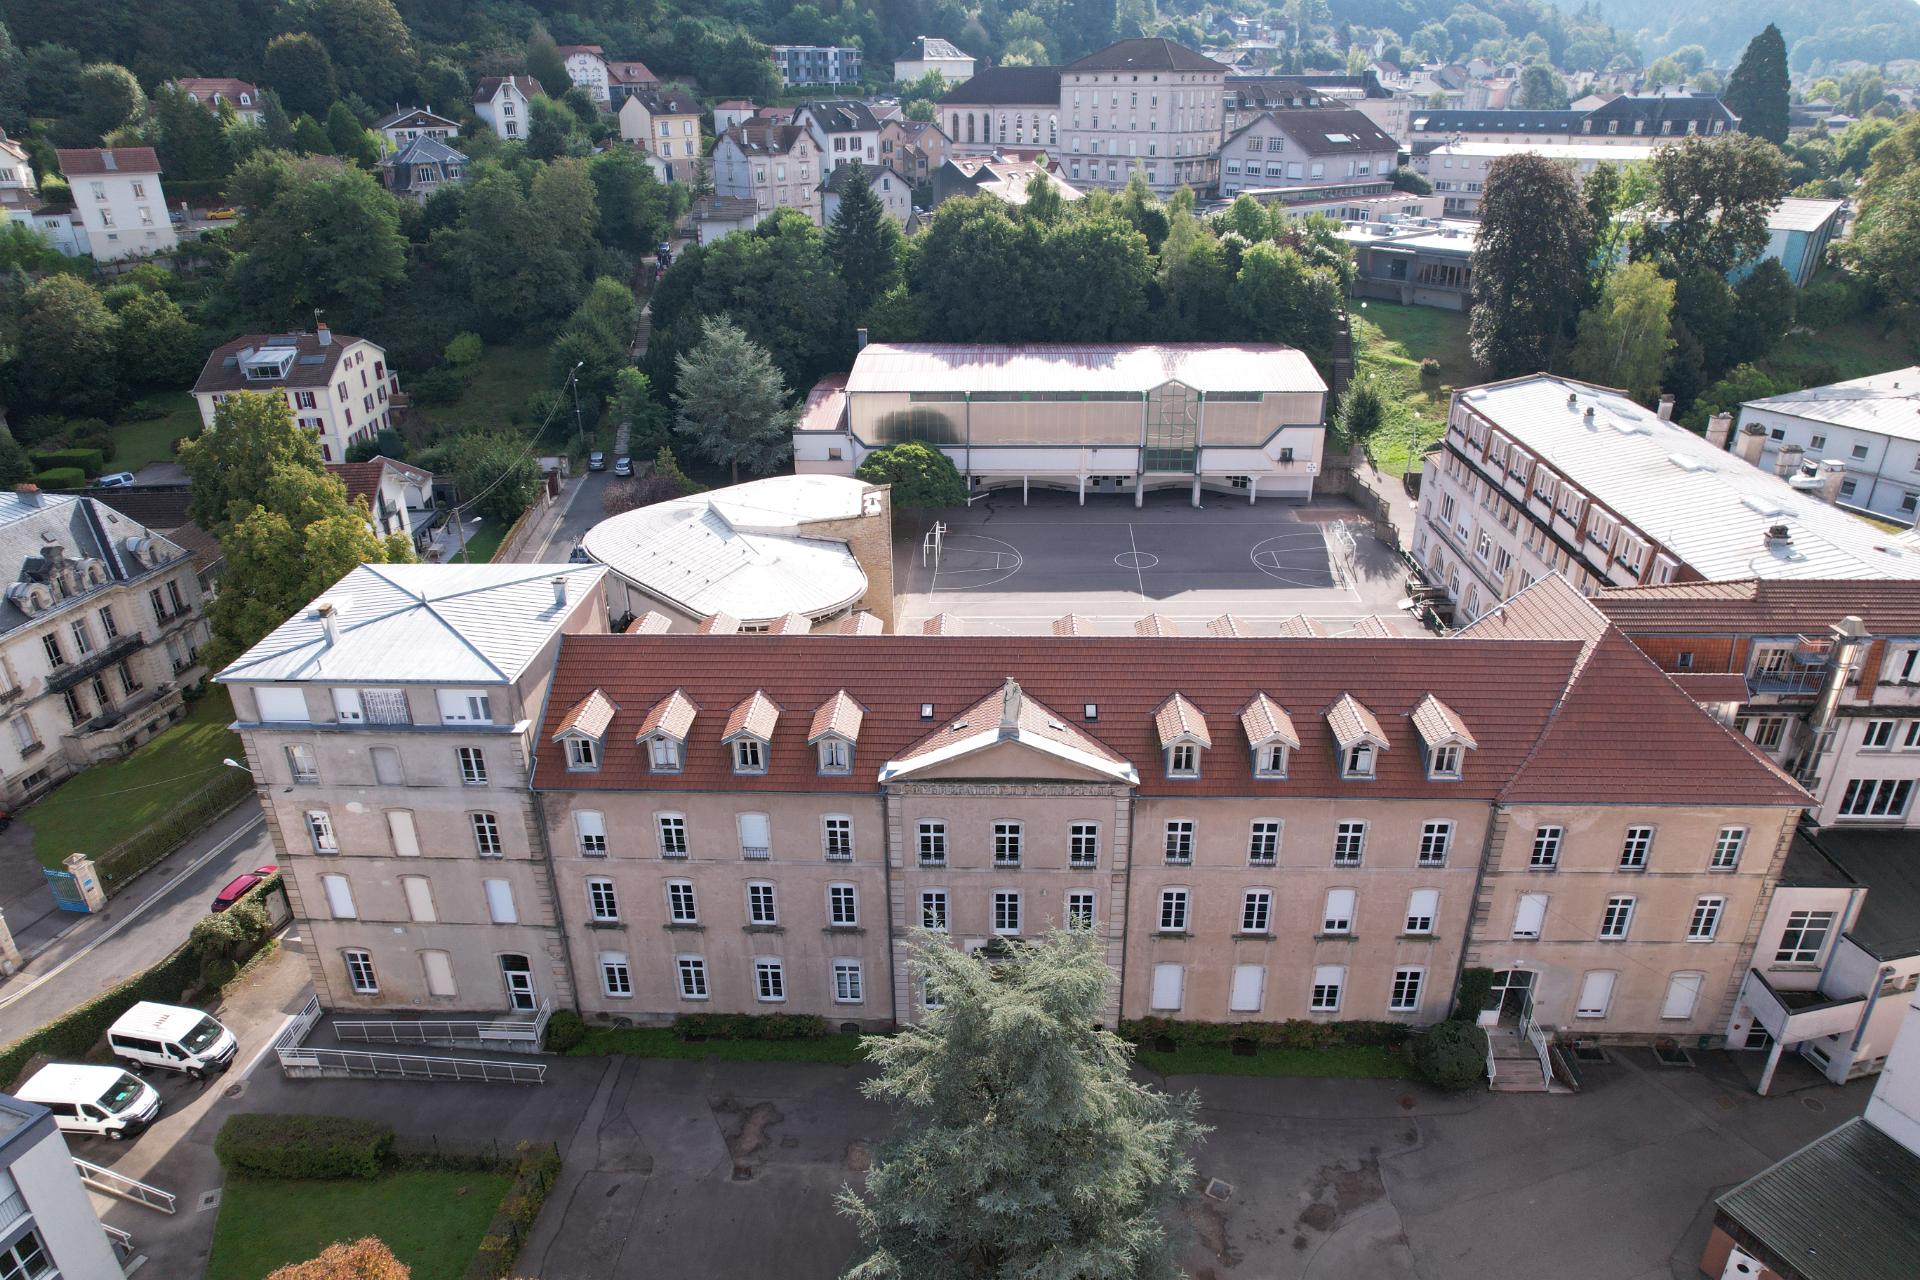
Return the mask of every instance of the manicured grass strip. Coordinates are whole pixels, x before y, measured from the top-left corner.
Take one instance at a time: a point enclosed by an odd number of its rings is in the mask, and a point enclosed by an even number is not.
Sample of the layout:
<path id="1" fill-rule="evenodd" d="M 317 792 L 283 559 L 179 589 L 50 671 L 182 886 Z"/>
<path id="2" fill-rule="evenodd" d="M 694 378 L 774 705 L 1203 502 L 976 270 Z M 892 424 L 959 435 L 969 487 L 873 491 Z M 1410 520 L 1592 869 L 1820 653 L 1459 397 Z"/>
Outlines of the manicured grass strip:
<path id="1" fill-rule="evenodd" d="M 1187 1046 L 1166 1054 L 1141 1048 L 1135 1060 L 1148 1069 L 1164 1075 L 1200 1074 L 1279 1077 L 1411 1079 L 1416 1073 L 1410 1060 L 1402 1050 L 1378 1046 L 1355 1046 L 1320 1049 L 1261 1048 L 1254 1056 L 1235 1056 L 1229 1046 Z"/>
<path id="2" fill-rule="evenodd" d="M 637 1057 L 700 1060 L 710 1058 L 732 1061 L 802 1062 L 852 1066 L 865 1060 L 859 1035 L 837 1034 L 817 1038 L 780 1040 L 711 1039 L 691 1042 L 681 1039 L 667 1028 L 590 1028 L 581 1044 L 569 1051 L 569 1056 L 600 1056 L 618 1054 Z"/>
<path id="3" fill-rule="evenodd" d="M 479 564 L 489 562 L 501 544 L 508 530 L 507 526 L 496 520 L 487 519 L 476 525 L 469 526 L 464 553 L 456 551 L 451 558 L 453 562 Z"/>
<path id="4" fill-rule="evenodd" d="M 190 709 L 188 716 L 119 761 L 96 765 L 80 773 L 17 816 L 32 828 L 36 856 L 47 867 L 58 868 L 63 858 L 76 850 L 95 856 L 160 819 L 182 801 L 214 781 L 224 758 L 241 756 L 240 740 L 225 727 L 234 719 L 226 690 L 214 687 Z"/>
<path id="5" fill-rule="evenodd" d="M 112 427 L 116 455 L 108 463 L 108 470 L 136 472 L 149 463 L 173 461 L 172 441 L 182 437 L 191 437 L 202 429 L 202 421 L 193 397 L 184 391 L 151 393 L 135 403 L 140 406 L 151 406 L 164 411 L 163 416 L 144 420 L 123 420 Z"/>
<path id="6" fill-rule="evenodd" d="M 206 1280 L 258 1280 L 279 1267 L 314 1257 L 330 1244 L 371 1235 L 380 1238 L 411 1271 L 413 1280 L 459 1280 L 464 1274 L 512 1179 L 503 1173 L 420 1171 L 395 1173 L 368 1180 L 314 1181 L 270 1181 L 231 1177 L 225 1182 Z"/>

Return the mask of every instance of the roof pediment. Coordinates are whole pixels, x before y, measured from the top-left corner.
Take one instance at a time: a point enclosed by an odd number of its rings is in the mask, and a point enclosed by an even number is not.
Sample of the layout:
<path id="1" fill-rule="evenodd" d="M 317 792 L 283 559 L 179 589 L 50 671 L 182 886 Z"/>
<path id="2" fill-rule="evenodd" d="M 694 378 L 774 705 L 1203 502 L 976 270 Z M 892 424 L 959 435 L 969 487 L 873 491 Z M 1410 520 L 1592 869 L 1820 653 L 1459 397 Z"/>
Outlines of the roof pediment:
<path id="1" fill-rule="evenodd" d="M 636 733 L 636 742 L 655 736 L 664 736 L 685 743 L 699 708 L 684 691 L 676 689 L 651 708 Z"/>
<path id="2" fill-rule="evenodd" d="M 1182 742 L 1195 744 L 1210 749 L 1213 745 L 1204 713 L 1182 694 L 1176 692 L 1164 702 L 1155 714 L 1155 727 L 1162 749 Z"/>
<path id="3" fill-rule="evenodd" d="M 583 736 L 598 740 L 603 738 L 618 708 L 602 690 L 596 688 L 570 710 L 554 734 L 552 739 L 556 741 L 569 736 Z"/>
<path id="4" fill-rule="evenodd" d="M 1010 678 L 995 693 L 977 703 L 953 721 L 928 736 L 880 770 L 881 783 L 931 776 L 1068 776 L 1137 785 L 1138 773 L 1130 762 L 1047 707 L 1026 696 L 1018 683 Z M 1044 758 L 1037 767 L 1022 760 L 1030 754 Z"/>

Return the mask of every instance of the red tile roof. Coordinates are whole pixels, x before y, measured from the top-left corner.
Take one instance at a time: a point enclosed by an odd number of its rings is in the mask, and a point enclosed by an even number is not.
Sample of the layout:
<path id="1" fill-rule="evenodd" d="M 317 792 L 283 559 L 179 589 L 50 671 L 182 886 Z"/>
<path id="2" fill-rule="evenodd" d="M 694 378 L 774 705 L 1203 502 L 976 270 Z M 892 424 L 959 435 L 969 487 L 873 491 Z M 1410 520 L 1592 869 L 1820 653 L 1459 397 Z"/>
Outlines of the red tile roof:
<path id="1" fill-rule="evenodd" d="M 390 467 L 424 481 L 431 482 L 431 474 L 417 467 L 382 456 L 360 462 L 324 464 L 328 472 L 341 480 L 350 499 L 364 496 L 371 505 L 375 503 L 383 474 Z"/>
<path id="2" fill-rule="evenodd" d="M 1294 638 L 1315 638 L 1323 635 L 1321 629 L 1309 618 L 1304 615 L 1295 615 L 1281 623 L 1276 633 L 1280 636 Z"/>
<path id="3" fill-rule="evenodd" d="M 1159 743 L 1164 749 L 1179 740 L 1190 740 L 1210 749 L 1213 744 L 1204 714 L 1181 693 L 1175 691 L 1155 713 L 1155 725 Z"/>
<path id="4" fill-rule="evenodd" d="M 645 635 L 664 634 L 672 629 L 672 620 L 664 614 L 650 610 L 637 616 L 627 628 L 626 634 L 635 635 Z"/>
<path id="5" fill-rule="evenodd" d="M 569 710 L 554 733 L 553 739 L 573 731 L 598 739 L 603 737 L 617 710 L 615 706 L 602 691 L 596 688 Z"/>
<path id="6" fill-rule="evenodd" d="M 1828 627 L 1849 615 L 1859 615 L 1869 632 L 1878 635 L 1920 635 L 1920 581 L 1877 579 L 1820 580 L 1754 579 L 1603 590 L 1590 603 L 1628 634 L 1825 634 Z"/>
<path id="7" fill-rule="evenodd" d="M 1050 626 L 1050 633 L 1056 636 L 1074 636 L 1088 633 L 1086 623 L 1078 614 L 1068 613 L 1054 620 Z"/>
<path id="8" fill-rule="evenodd" d="M 91 148 L 75 149 L 59 149 L 56 153 L 60 172 L 66 177 L 112 173 L 135 174 L 159 174 L 162 170 L 153 147 L 121 147 L 106 149 Z M 110 153 L 114 162 L 111 166 L 105 160 Z"/>
<path id="9" fill-rule="evenodd" d="M 1745 676 L 1737 673 L 1696 672 L 1692 673 L 1669 673 L 1674 682 L 1698 702 L 1707 703 L 1744 703 L 1750 698 L 1751 692 Z"/>

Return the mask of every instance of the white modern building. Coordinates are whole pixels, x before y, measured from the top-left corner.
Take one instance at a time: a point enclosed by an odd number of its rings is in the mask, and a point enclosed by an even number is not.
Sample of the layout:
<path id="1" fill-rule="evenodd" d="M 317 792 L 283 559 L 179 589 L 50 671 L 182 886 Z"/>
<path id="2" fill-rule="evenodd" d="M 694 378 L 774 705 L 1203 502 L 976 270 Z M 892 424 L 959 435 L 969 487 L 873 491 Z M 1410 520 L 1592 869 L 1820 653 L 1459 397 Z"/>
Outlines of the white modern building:
<path id="1" fill-rule="evenodd" d="M 1123 40 L 1060 68 L 1060 150 L 1052 154 L 1065 164 L 1067 180 L 1080 187 L 1123 188 L 1138 167 L 1155 193 L 1170 194 L 1184 184 L 1201 190 L 1214 184 L 1220 142 L 1226 66 L 1162 37 Z"/>
<path id="2" fill-rule="evenodd" d="M 57 152 L 61 173 L 67 179 L 85 240 L 84 251 L 101 260 L 116 260 L 170 252 L 178 244 L 160 181 L 161 168 L 153 147 L 124 147 L 120 148 L 61 149 Z"/>
<path id="3" fill-rule="evenodd" d="M 881 204 L 886 214 L 903 227 L 912 211 L 912 185 L 891 168 L 863 166 L 859 169 L 870 191 Z M 849 165 L 835 167 L 820 184 L 821 216 L 823 223 L 831 223 L 838 212 L 842 194 L 851 184 L 855 170 Z"/>
<path id="4" fill-rule="evenodd" d="M 862 51 L 856 47 L 796 45 L 776 45 L 768 47 L 784 87 L 831 86 L 857 85 L 861 78 Z"/>
<path id="5" fill-rule="evenodd" d="M 1221 146 L 1219 192 L 1224 199 L 1252 189 L 1344 187 L 1355 196 L 1390 192 L 1399 146 L 1369 118 L 1356 110 L 1322 107 L 1262 111 L 1241 125 Z"/>
<path id="6" fill-rule="evenodd" d="M 975 59 L 950 41 L 939 37 L 921 36 L 914 40 L 906 56 L 893 61 L 895 83 L 905 83 L 919 80 L 931 71 L 938 71 L 948 85 L 963 83 L 975 73 Z"/>
<path id="7" fill-rule="evenodd" d="M 594 101 L 604 107 L 610 102 L 610 87 L 609 64 L 600 45 L 564 45 L 558 49 L 573 86 L 584 89 Z"/>
<path id="8" fill-rule="evenodd" d="M 1796 467 L 1830 462 L 1845 469 L 1835 498 L 1839 503 L 1911 526 L 1920 514 L 1920 364 L 1829 385 L 1743 402 L 1739 412 L 1739 440 L 1750 448 L 1749 436 L 1759 435 L 1761 466 L 1775 467 L 1784 453 Z"/>
<path id="9" fill-rule="evenodd" d="M 335 335 L 322 323 L 311 333 L 244 335 L 212 351 L 193 389 L 204 426 L 213 428 L 217 407 L 226 395 L 241 391 L 284 395 L 298 425 L 317 434 L 324 462 L 344 462 L 352 444 L 371 439 L 391 424 L 391 396 L 399 390 L 397 376 L 388 368 L 384 347 L 353 335 Z"/>
<path id="10" fill-rule="evenodd" d="M 852 474 L 870 451 L 911 440 L 933 445 L 951 458 L 972 489 L 1036 485 L 1092 494 L 1128 494 L 1138 503 L 1147 488 L 1188 487 L 1197 506 L 1203 488 L 1258 497 L 1307 498 L 1321 461 L 1326 386 L 1304 353 L 1279 344 L 871 344 L 861 350 L 849 375 L 823 380 L 812 392 L 794 433 L 795 471 Z"/>
<path id="11" fill-rule="evenodd" d="M 1600 163 L 1620 167 L 1649 161 L 1660 144 L 1623 139 L 1615 144 L 1597 140 L 1568 143 L 1448 141 L 1425 152 L 1416 145 L 1412 168 L 1429 179 L 1436 193 L 1445 196 L 1444 212 L 1449 216 L 1476 216 L 1488 170 L 1497 161 L 1517 154 L 1537 154 L 1565 165 L 1580 184 Z"/>
<path id="12" fill-rule="evenodd" d="M 0 131 L 0 216 L 9 222 L 17 222 L 43 235 L 57 251 L 68 256 L 82 256 L 87 252 L 85 232 L 70 204 L 50 204 L 40 197 L 37 179 L 26 149 Z"/>
<path id="13" fill-rule="evenodd" d="M 118 1280 L 123 1274 L 121 1264 L 80 1178 L 72 1155 L 48 1108 L 0 1093 L 0 1276 L 21 1280 Z"/>
<path id="14" fill-rule="evenodd" d="M 512 141 L 524 141 L 530 126 L 530 99 L 546 94 L 538 80 L 530 76 L 515 75 L 503 77 L 484 77 L 478 82 L 473 95 L 472 106 L 476 116 L 491 127 L 499 137 Z"/>

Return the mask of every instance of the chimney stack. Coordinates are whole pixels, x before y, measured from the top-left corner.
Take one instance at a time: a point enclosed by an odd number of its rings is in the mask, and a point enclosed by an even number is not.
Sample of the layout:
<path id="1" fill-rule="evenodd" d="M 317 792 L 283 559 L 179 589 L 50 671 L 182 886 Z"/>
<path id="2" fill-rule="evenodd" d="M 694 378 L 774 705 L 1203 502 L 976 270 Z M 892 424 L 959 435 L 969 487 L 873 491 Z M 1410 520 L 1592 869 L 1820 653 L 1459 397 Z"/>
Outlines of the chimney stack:
<path id="1" fill-rule="evenodd" d="M 332 340 L 329 326 L 323 321 L 316 321 L 316 337 L 319 345 L 323 347 L 330 346 Z"/>
<path id="2" fill-rule="evenodd" d="M 15 486 L 15 491 L 22 506 L 37 507 L 42 504 L 42 494 L 36 483 L 22 483 Z"/>
<path id="3" fill-rule="evenodd" d="M 567 578 L 563 575 L 556 575 L 550 581 L 553 589 L 554 603 L 556 607 L 565 607 L 568 599 L 568 593 Z"/>
<path id="4" fill-rule="evenodd" d="M 1659 418 L 1664 421 L 1672 421 L 1675 403 L 1675 396 L 1671 394 L 1663 394 L 1659 397 L 1657 412 Z"/>
<path id="5" fill-rule="evenodd" d="M 1706 439 L 1715 447 L 1723 450 L 1727 448 L 1731 434 L 1732 414 L 1724 412 L 1711 415 L 1708 421 Z"/>
<path id="6" fill-rule="evenodd" d="M 1822 483 L 1821 494 L 1824 500 L 1831 504 L 1838 501 L 1847 470 L 1845 462 L 1830 459 L 1819 462 L 1819 472 Z"/>
<path id="7" fill-rule="evenodd" d="M 1788 478 L 1796 475 L 1799 471 L 1804 451 L 1799 445 L 1785 444 L 1778 452 L 1774 466 L 1774 473 L 1781 478 Z"/>
<path id="8" fill-rule="evenodd" d="M 862 350 L 868 345 L 869 337 L 869 330 L 865 327 L 858 327 L 856 330 L 856 351 Z"/>
<path id="9" fill-rule="evenodd" d="M 322 602 L 315 609 L 321 623 L 323 634 L 323 642 L 326 647 L 331 647 L 338 639 L 336 606 L 330 602 Z"/>
<path id="10" fill-rule="evenodd" d="M 1756 423 L 1749 423 L 1741 428 L 1737 451 L 1739 458 L 1757 467 L 1764 447 L 1765 430 Z"/>

